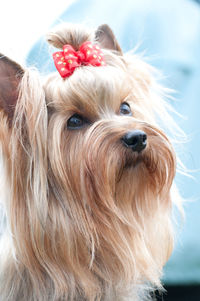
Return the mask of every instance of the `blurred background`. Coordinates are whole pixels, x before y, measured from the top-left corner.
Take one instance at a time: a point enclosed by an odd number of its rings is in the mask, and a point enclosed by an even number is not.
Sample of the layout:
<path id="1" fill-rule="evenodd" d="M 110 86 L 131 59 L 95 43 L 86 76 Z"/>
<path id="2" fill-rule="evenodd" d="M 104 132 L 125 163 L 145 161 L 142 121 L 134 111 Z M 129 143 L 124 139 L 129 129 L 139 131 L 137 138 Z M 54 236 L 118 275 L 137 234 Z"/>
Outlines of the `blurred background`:
<path id="1" fill-rule="evenodd" d="M 166 1 L 156 0 L 78 0 L 36 1 L 15 1 L 7 0 L 6 3 L 1 3 L 0 20 L 1 35 L 0 52 L 10 55 L 19 62 L 25 61 L 27 65 L 36 67 L 44 74 L 55 70 L 45 41 L 42 37 L 48 30 L 56 24 L 62 22 L 86 23 L 90 26 L 95 27 L 103 23 L 108 23 L 113 30 L 124 52 L 130 50 L 139 44 L 138 52 L 145 54 L 147 61 L 162 71 L 163 76 L 162 80 L 163 84 L 177 91 L 174 95 L 176 99 L 173 105 L 177 112 L 181 114 L 183 119 L 175 115 L 176 121 L 187 135 L 187 141 L 176 149 L 182 161 L 191 172 L 192 178 L 177 173 L 176 183 L 183 197 L 187 200 L 184 205 L 186 217 L 184 222 L 178 231 L 175 249 L 164 270 L 163 282 L 167 292 L 161 296 L 157 296 L 157 300 L 172 301 L 200 301 L 200 171 L 200 58 L 200 0 L 170 0 Z"/>

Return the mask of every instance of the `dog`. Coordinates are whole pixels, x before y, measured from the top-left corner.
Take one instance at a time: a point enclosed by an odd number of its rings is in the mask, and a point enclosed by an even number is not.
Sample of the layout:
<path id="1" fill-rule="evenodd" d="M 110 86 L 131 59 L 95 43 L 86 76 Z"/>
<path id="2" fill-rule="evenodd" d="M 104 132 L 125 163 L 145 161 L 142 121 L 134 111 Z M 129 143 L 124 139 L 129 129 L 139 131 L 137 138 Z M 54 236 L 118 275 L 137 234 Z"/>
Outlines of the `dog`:
<path id="1" fill-rule="evenodd" d="M 6 221 L 1 239 L 0 268 L 0 301 L 99 301 L 146 300 L 150 298 L 153 290 L 161 288 L 162 269 L 173 249 L 172 207 L 173 203 L 172 185 L 176 170 L 176 155 L 170 140 L 158 124 L 158 119 L 169 127 L 171 123 L 171 118 L 167 110 L 168 105 L 163 98 L 163 90 L 155 79 L 154 69 L 133 53 L 124 54 L 114 34 L 108 25 L 101 25 L 95 30 L 91 30 L 81 25 L 64 24 L 47 35 L 47 42 L 59 50 L 52 55 L 57 71 L 44 78 L 35 70 L 23 67 L 13 60 L 2 54 L 0 60 L 0 136 L 4 175 L 4 206 Z"/>

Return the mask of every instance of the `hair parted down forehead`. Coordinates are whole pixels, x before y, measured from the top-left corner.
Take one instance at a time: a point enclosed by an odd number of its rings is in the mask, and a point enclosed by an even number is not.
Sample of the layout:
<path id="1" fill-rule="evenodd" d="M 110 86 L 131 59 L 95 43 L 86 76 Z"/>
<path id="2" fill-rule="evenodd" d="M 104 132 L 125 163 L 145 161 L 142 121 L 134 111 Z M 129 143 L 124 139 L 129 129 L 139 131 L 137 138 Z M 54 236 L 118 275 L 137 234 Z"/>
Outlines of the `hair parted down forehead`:
<path id="1" fill-rule="evenodd" d="M 85 66 L 81 66 L 75 69 L 74 73 L 66 79 L 61 78 L 58 72 L 49 76 L 44 84 L 47 102 L 51 108 L 53 106 L 58 109 L 62 101 L 66 109 L 68 105 L 74 105 L 79 108 L 84 103 L 88 105 L 96 104 L 96 109 L 100 104 L 101 112 L 103 108 L 102 103 L 106 109 L 110 108 L 116 112 L 118 106 L 124 101 L 128 101 L 135 113 L 133 117 L 156 124 L 156 120 L 162 121 L 162 125 L 174 134 L 174 126 L 180 134 L 180 131 L 168 113 L 170 107 L 164 99 L 167 98 L 168 90 L 159 85 L 155 79 L 157 71 L 137 55 L 128 53 L 124 54 L 113 34 L 109 32 L 112 37 L 112 43 L 109 38 L 102 36 L 104 25 L 99 27 L 99 29 L 95 32 L 81 25 L 67 24 L 61 25 L 47 35 L 47 41 L 52 45 L 60 49 L 66 44 L 72 45 L 77 51 L 83 42 L 90 41 L 99 45 L 104 54 L 106 65 L 101 67 Z"/>

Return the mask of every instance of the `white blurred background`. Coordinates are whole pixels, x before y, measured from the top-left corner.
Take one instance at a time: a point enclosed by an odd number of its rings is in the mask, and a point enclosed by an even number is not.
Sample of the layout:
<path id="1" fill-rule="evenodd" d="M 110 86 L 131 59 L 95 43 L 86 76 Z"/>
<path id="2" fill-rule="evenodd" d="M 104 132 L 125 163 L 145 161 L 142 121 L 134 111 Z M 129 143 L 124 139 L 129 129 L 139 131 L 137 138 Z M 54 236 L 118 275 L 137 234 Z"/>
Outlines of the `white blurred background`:
<path id="1" fill-rule="evenodd" d="M 8 0 L 4 1 L 1 1 L 0 10 L 0 53 L 10 56 L 15 59 L 19 62 L 23 62 L 27 54 L 31 47 L 37 40 L 41 36 L 45 34 L 50 26 L 70 4 L 74 2 L 74 0 L 58 0 L 54 1 L 42 0 L 29 1 L 25 0 Z"/>

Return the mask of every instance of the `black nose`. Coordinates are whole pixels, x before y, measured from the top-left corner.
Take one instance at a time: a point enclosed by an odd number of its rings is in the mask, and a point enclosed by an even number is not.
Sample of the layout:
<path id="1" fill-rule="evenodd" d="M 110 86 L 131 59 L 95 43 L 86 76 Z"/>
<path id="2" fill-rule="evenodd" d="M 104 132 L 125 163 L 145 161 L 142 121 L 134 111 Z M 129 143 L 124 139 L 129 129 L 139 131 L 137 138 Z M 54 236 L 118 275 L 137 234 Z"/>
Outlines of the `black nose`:
<path id="1" fill-rule="evenodd" d="M 139 152 L 143 150 L 146 147 L 147 143 L 147 134 L 144 132 L 140 130 L 134 130 L 127 133 L 123 136 L 122 140 L 125 146 L 132 149 L 135 152 Z"/>

